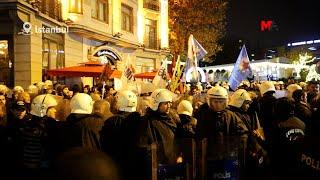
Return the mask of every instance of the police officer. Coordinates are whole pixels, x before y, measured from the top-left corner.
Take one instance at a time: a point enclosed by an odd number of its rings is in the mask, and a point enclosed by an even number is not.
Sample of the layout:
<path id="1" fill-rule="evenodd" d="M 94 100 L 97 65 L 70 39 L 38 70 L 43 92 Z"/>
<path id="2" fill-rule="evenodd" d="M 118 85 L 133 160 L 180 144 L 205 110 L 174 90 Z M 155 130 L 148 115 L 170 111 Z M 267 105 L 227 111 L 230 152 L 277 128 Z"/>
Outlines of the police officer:
<path id="1" fill-rule="evenodd" d="M 121 173 L 126 180 L 130 178 L 125 176 L 133 175 L 128 172 L 133 166 L 131 162 L 134 162 L 132 153 L 134 138 L 137 128 L 136 130 L 138 124 L 141 119 L 140 114 L 136 112 L 137 102 L 137 96 L 133 92 L 128 90 L 124 90 L 117 93 L 115 97 L 116 103 L 116 113 L 111 117 L 107 119 L 104 123 L 101 134 L 101 143 L 103 151 L 112 157 L 120 167 Z"/>
<path id="2" fill-rule="evenodd" d="M 238 168 L 237 163 L 232 163 L 230 170 L 222 167 L 221 162 L 229 163 L 231 159 L 234 162 L 238 162 L 241 153 L 239 152 L 244 148 L 238 149 L 245 146 L 248 129 L 238 116 L 233 112 L 227 109 L 228 101 L 228 93 L 226 89 L 220 86 L 215 86 L 207 91 L 207 103 L 203 104 L 195 115 L 196 119 L 198 120 L 197 129 L 197 135 L 200 141 L 206 137 L 208 141 L 207 149 L 207 158 L 206 156 L 208 167 L 217 167 L 212 169 L 207 169 L 208 176 L 216 177 L 234 178 L 238 178 L 239 174 L 234 170 Z M 210 165 L 212 162 L 214 165 Z"/>
<path id="3" fill-rule="evenodd" d="M 146 148 L 153 143 L 156 143 L 157 147 L 157 164 L 172 164 L 176 161 L 175 157 L 174 146 L 176 125 L 170 115 L 170 110 L 173 98 L 173 93 L 166 89 L 157 89 L 151 94 L 149 106 L 146 111 L 146 113 L 142 120 L 139 124 L 139 132 L 137 140 L 138 147 L 141 149 Z M 147 153 L 141 155 L 144 160 L 144 165 L 152 160 L 151 153 L 147 152 Z M 144 177 L 140 178 L 146 179 L 150 179 L 150 171 L 142 172 Z M 150 167 L 144 167 L 144 169 L 150 169 Z"/>
<path id="4" fill-rule="evenodd" d="M 182 100 L 179 104 L 177 108 L 177 112 L 179 116 L 180 120 L 180 121 L 177 125 L 177 126 L 176 136 L 179 138 L 194 138 L 195 136 L 195 130 L 197 121 L 193 116 L 192 118 L 193 112 L 193 108 L 191 102 L 186 100 Z"/>
<path id="5" fill-rule="evenodd" d="M 141 146 L 155 142 L 158 144 L 158 162 L 165 164 L 170 163 L 176 160 L 173 157 L 174 133 L 176 129 L 176 125 L 169 114 L 172 102 L 173 97 L 173 93 L 166 89 L 156 89 L 151 95 L 150 107 L 147 108 L 146 113 L 141 123 L 141 128 L 145 128 L 144 133 L 140 137 L 139 142 Z"/>
<path id="6" fill-rule="evenodd" d="M 206 100 L 207 98 L 207 103 L 203 104 L 195 115 L 195 116 L 198 121 L 197 130 L 198 136 L 200 139 L 207 138 L 211 139 L 217 137 L 217 135 L 221 136 L 222 135 L 244 135 L 248 130 L 246 126 L 236 114 L 231 111 L 227 109 L 228 101 L 228 93 L 226 89 L 220 86 L 215 86 L 208 90 Z"/>
<path id="7" fill-rule="evenodd" d="M 245 89 L 239 89 L 233 93 L 230 99 L 229 108 L 232 111 L 238 116 L 239 116 L 249 130 L 247 146 L 246 153 L 246 160 L 244 165 L 246 172 L 246 179 L 255 179 L 260 178 L 265 168 L 259 168 L 266 164 L 267 159 L 266 158 L 266 152 L 261 145 L 262 145 L 264 138 L 262 129 L 260 126 L 259 120 L 257 116 L 256 112 L 252 112 L 248 111 L 249 107 L 252 102 L 251 98 L 249 94 Z"/>
<path id="8" fill-rule="evenodd" d="M 277 124 L 272 142 L 272 164 L 275 169 L 274 173 L 282 179 L 290 179 L 295 178 L 296 170 L 300 169 L 298 168 L 296 162 L 297 156 L 299 153 L 305 134 L 305 125 L 303 121 L 294 116 L 294 104 L 292 100 L 286 97 L 282 97 L 284 98 L 277 99 L 275 111 Z"/>

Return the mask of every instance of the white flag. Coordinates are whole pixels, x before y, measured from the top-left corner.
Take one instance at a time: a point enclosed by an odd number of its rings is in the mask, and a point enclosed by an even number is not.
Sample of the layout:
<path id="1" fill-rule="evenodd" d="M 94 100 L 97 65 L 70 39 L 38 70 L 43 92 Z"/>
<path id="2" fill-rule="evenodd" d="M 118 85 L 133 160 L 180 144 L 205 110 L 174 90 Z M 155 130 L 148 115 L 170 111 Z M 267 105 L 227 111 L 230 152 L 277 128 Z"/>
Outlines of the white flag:
<path id="1" fill-rule="evenodd" d="M 161 67 L 160 68 L 157 73 L 152 82 L 155 87 L 158 88 L 166 88 L 167 82 L 168 81 L 167 76 L 167 59 L 165 59 L 162 63 Z"/>

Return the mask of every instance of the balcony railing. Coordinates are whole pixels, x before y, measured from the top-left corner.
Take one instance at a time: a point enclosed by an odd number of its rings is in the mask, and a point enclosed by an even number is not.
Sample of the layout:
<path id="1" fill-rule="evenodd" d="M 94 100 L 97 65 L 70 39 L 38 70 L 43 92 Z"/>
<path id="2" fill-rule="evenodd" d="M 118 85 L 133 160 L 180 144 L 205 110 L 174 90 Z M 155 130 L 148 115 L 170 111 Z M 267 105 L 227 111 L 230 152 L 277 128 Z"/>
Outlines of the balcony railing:
<path id="1" fill-rule="evenodd" d="M 59 1 L 57 0 L 27 0 L 27 2 L 31 4 L 34 8 L 38 9 L 44 14 L 48 15 L 50 17 L 59 21 L 62 19 L 61 10 L 61 5 Z"/>
<path id="2" fill-rule="evenodd" d="M 144 0 L 144 2 L 143 7 L 149 9 L 156 11 L 159 11 L 160 9 L 159 0 Z"/>

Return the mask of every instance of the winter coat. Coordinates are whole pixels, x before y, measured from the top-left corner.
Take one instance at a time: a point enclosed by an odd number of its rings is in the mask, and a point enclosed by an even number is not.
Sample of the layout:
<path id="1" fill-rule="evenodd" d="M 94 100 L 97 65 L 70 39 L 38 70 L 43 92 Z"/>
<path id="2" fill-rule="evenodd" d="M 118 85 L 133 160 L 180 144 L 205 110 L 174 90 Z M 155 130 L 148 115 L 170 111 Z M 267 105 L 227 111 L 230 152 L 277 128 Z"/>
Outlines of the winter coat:
<path id="1" fill-rule="evenodd" d="M 288 120 L 284 121 L 278 123 L 278 127 L 275 131 L 275 136 L 272 143 L 273 151 L 272 157 L 273 161 L 273 165 L 275 168 L 275 174 L 281 177 L 290 177 L 292 174 L 294 178 L 294 172 L 298 169 L 297 162 L 298 156 L 301 149 L 305 131 L 305 124 L 301 120 L 296 117 L 292 116 Z"/>
<path id="2" fill-rule="evenodd" d="M 47 150 L 48 150 L 47 146 L 48 142 L 48 136 L 45 123 L 43 118 L 35 116 L 34 117 L 33 115 L 31 120 L 27 121 L 19 128 L 19 132 L 18 136 L 19 136 L 20 161 L 24 167 L 31 168 L 37 168 L 44 167 L 46 161 L 47 163 L 48 157 Z"/>
<path id="3" fill-rule="evenodd" d="M 169 164 L 175 162 L 175 135 L 176 125 L 170 117 L 169 115 L 165 114 L 161 114 L 148 108 L 146 113 L 139 125 L 138 146 L 140 147 L 144 147 L 153 143 L 157 143 L 157 156 L 158 164 Z M 151 158 L 149 155 L 147 158 Z"/>
<path id="4" fill-rule="evenodd" d="M 229 110 L 235 113 L 244 123 L 248 129 L 249 131 L 253 131 L 257 129 L 258 128 L 257 124 L 257 120 L 258 120 L 255 116 L 255 114 L 250 113 L 242 111 L 241 109 L 236 107 L 230 106 L 229 105 Z"/>
<path id="5" fill-rule="evenodd" d="M 257 118 L 256 113 L 251 111 L 247 112 L 242 111 L 240 108 L 229 106 L 229 109 L 233 112 L 239 117 L 240 117 L 248 129 L 249 132 L 246 146 L 245 157 L 245 161 L 243 161 L 244 172 L 243 176 L 246 177 L 243 179 L 257 179 L 261 176 L 263 172 L 262 169 L 265 169 L 266 165 L 268 165 L 269 159 L 268 155 L 264 148 L 263 149 L 264 142 L 261 138 L 254 133 L 254 131 L 258 129 L 258 123 L 259 119 Z"/>
<path id="6" fill-rule="evenodd" d="M 299 102 L 297 103 L 295 103 L 294 115 L 301 120 L 308 126 L 310 123 L 312 119 L 312 111 L 310 107 L 307 104 Z"/>
<path id="7" fill-rule="evenodd" d="M 97 116 L 89 114 L 79 114 L 71 113 L 68 117 L 66 122 L 64 124 L 61 131 L 60 136 L 62 147 L 65 150 L 74 147 L 82 147 L 92 149 L 99 149 L 101 148 L 100 143 L 100 132 L 103 126 L 104 121 L 100 118 Z"/>
<path id="8" fill-rule="evenodd" d="M 305 138 L 300 152 L 298 158 L 297 157 L 296 161 L 298 164 L 298 168 L 299 175 L 294 178 L 299 179 L 318 180 L 320 176 L 320 150 L 319 137 L 319 133 L 310 135 L 307 134 Z"/>
<path id="9" fill-rule="evenodd" d="M 211 110 L 207 103 L 201 106 L 198 112 L 194 115 L 197 120 L 198 120 L 197 127 L 197 137 L 200 139 L 206 138 L 210 139 L 214 139 L 218 136 L 240 136 L 245 135 L 248 131 L 247 127 L 246 126 L 238 116 L 233 112 L 227 109 L 223 111 L 219 112 L 215 112 Z"/>
<path id="10" fill-rule="evenodd" d="M 271 137 L 272 139 L 272 134 L 274 130 L 276 124 L 275 119 L 275 108 L 276 100 L 277 100 L 274 96 L 270 94 L 267 94 L 262 97 L 263 98 L 258 99 L 258 110 L 259 118 L 261 121 L 261 125 L 264 129 L 265 131 L 266 139 L 268 142 Z"/>
<path id="11" fill-rule="evenodd" d="M 176 134 L 177 138 L 194 138 L 195 136 L 195 132 L 196 130 L 195 125 L 191 124 L 195 122 L 191 122 L 196 120 L 192 117 L 184 114 L 179 114 L 180 122 L 181 123 L 177 123 L 177 127 Z"/>
<path id="12" fill-rule="evenodd" d="M 130 171 L 135 164 L 135 159 L 136 155 L 134 153 L 134 148 L 135 146 L 134 141 L 134 137 L 136 137 L 137 129 L 138 124 L 141 119 L 140 115 L 137 111 L 132 113 L 120 111 L 116 114 L 105 121 L 101 133 L 101 142 L 102 150 L 112 158 L 118 165 L 120 169 L 120 174 L 122 174 L 123 178 L 128 179 L 127 175 L 132 177 L 132 173 Z"/>

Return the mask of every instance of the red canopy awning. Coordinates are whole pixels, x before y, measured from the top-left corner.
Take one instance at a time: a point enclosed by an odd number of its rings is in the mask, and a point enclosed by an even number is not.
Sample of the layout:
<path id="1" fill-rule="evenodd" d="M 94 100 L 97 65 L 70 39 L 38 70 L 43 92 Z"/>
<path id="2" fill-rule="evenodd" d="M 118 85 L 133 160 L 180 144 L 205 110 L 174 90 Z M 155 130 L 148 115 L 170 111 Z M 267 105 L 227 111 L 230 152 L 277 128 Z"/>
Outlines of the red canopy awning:
<path id="1" fill-rule="evenodd" d="M 67 67 L 59 69 L 53 69 L 48 71 L 48 75 L 52 76 L 56 76 L 75 77 L 100 77 L 103 72 L 104 68 L 104 67 L 102 64 L 88 61 L 90 62 L 82 63 L 80 63 L 85 65 L 83 65 Z M 106 67 L 106 75 L 110 78 L 108 79 L 117 78 L 121 78 L 121 74 L 122 75 L 121 71 L 115 70 L 111 70 L 110 68 Z"/>
<path id="2" fill-rule="evenodd" d="M 142 72 L 144 73 L 135 74 L 134 76 L 135 78 L 148 79 L 152 79 L 156 76 L 157 72 Z"/>

